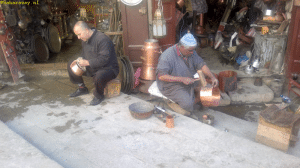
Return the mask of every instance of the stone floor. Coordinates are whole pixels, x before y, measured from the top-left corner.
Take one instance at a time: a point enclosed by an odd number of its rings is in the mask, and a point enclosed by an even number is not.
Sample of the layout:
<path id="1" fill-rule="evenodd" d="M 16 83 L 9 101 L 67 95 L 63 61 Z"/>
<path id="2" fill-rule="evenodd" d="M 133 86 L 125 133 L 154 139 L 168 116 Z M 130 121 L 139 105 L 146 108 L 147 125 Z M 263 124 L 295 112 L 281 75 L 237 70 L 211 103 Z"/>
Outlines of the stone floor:
<path id="1" fill-rule="evenodd" d="M 79 168 L 118 167 L 208 167 L 247 167 L 251 168 L 262 167 L 298 167 L 300 163 L 299 147 L 290 148 L 288 154 L 255 142 L 255 136 L 258 122 L 248 122 L 211 109 L 206 109 L 198 114 L 208 113 L 215 116 L 215 122 L 212 127 L 199 121 L 173 112 L 167 109 L 168 112 L 176 115 L 174 128 L 167 128 L 164 123 L 153 116 L 146 120 L 136 120 L 130 114 L 128 106 L 133 103 L 146 101 L 131 95 L 122 94 L 116 98 L 107 99 L 98 106 L 90 106 L 89 103 L 93 96 L 90 94 L 75 98 L 71 98 L 67 96 L 77 88 L 69 82 L 68 78 L 56 75 L 52 76 L 42 76 L 33 71 L 17 84 L 12 83 L 11 79 L 4 79 L 0 81 L 7 86 L 0 90 L 0 120 L 8 127 L 48 158 L 48 161 L 54 161 L 53 167 Z M 8 162 L 16 167 L 22 167 L 32 160 L 21 159 L 29 153 L 35 157 L 42 154 L 30 152 L 23 152 L 20 157 Z M 6 147 L 2 146 L 0 158 L 12 157 L 12 153 L 6 151 Z M 85 78 L 88 89 L 93 90 L 92 82 L 89 78 Z M 39 164 L 27 166 L 30 167 L 38 167 L 46 161 L 40 160 Z M 28 147 L 18 147 L 19 151 L 28 151 Z M 155 105 L 158 101 L 151 100 Z M 11 145 L 12 149 L 17 146 Z"/>
<path id="2" fill-rule="evenodd" d="M 17 84 L 13 84 L 10 77 L 1 77 L 1 83 L 4 87 L 0 89 L 0 120 L 5 123 L 8 127 L 30 143 L 46 156 L 64 167 L 300 167 L 300 145 L 290 148 L 288 154 L 254 142 L 257 129 L 257 120 L 259 112 L 267 107 L 262 103 L 253 103 L 245 105 L 232 105 L 223 107 L 205 108 L 196 113 L 196 117 L 201 118 L 203 114 L 210 114 L 215 116 L 215 123 L 213 127 L 204 124 L 199 120 L 175 114 L 175 129 L 167 129 L 163 123 L 153 116 L 147 120 L 140 121 L 132 118 L 128 110 L 130 104 L 137 101 L 146 101 L 168 108 L 161 100 L 143 93 L 128 95 L 123 94 L 119 97 L 105 100 L 100 106 L 92 107 L 87 105 L 92 98 L 91 94 L 78 98 L 69 98 L 68 94 L 75 90 L 76 86 L 70 83 L 65 68 L 67 59 L 79 57 L 80 45 L 79 41 L 67 44 L 69 48 L 58 54 L 52 54 L 49 63 L 23 66 L 26 76 Z M 199 51 L 213 72 L 217 73 L 223 70 L 235 70 L 231 65 L 220 64 L 217 51 L 206 48 Z M 91 78 L 84 78 L 89 89 L 93 89 Z M 299 99 L 294 95 L 290 95 L 294 103 L 298 103 Z M 1 159 L 10 153 L 2 153 Z"/>

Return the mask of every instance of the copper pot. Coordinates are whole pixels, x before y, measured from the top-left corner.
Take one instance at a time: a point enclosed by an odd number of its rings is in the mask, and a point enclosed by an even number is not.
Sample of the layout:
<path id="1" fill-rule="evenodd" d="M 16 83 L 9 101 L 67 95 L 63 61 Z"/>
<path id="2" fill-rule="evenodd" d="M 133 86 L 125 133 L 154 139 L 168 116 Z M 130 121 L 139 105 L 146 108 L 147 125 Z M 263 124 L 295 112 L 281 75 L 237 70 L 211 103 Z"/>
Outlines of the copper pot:
<path id="1" fill-rule="evenodd" d="M 179 8 L 182 8 L 185 4 L 184 0 L 177 0 L 177 5 L 178 3 Z"/>
<path id="2" fill-rule="evenodd" d="M 85 71 L 83 67 L 81 67 L 78 63 L 78 61 L 74 61 L 70 66 L 74 74 L 78 76 L 82 76 L 82 75 Z"/>
<path id="3" fill-rule="evenodd" d="M 218 87 L 216 87 L 211 90 L 212 94 L 210 97 L 210 95 L 202 94 L 201 90 L 200 92 L 200 99 L 203 106 L 207 107 L 214 106 L 218 106 L 221 98 L 220 93 L 220 91 Z"/>
<path id="4" fill-rule="evenodd" d="M 158 40 L 153 39 L 149 39 L 144 42 L 144 47 L 143 45 L 142 52 L 143 54 L 141 58 L 142 60 L 142 69 L 141 73 L 140 78 L 146 80 L 156 80 L 156 69 L 158 62 L 159 57 L 161 53 L 161 48 L 158 43 Z"/>

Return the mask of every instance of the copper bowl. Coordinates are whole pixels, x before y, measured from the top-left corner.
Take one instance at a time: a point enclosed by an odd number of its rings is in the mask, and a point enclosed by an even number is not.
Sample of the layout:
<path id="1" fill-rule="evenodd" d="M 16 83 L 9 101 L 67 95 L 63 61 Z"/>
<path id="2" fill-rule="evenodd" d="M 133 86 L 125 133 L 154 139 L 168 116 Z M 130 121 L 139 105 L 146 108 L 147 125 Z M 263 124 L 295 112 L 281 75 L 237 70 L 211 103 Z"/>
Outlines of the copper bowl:
<path id="1" fill-rule="evenodd" d="M 153 113 L 154 109 L 154 105 L 150 104 L 152 103 L 142 102 L 136 102 L 138 103 L 134 103 L 129 106 L 129 110 L 133 118 L 141 120 L 145 119 L 150 118 Z"/>
<path id="2" fill-rule="evenodd" d="M 78 63 L 78 61 L 74 61 L 70 66 L 70 67 L 74 74 L 78 76 L 82 76 L 85 71 L 83 67 L 81 67 Z"/>

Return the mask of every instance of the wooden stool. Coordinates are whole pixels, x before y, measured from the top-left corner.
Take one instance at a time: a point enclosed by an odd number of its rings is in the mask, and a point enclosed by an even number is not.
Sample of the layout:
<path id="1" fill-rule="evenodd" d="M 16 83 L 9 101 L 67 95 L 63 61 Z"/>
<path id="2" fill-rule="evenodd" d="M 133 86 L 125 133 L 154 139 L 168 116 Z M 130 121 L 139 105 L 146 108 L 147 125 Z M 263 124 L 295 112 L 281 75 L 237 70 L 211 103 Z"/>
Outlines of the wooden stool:
<path id="1" fill-rule="evenodd" d="M 121 88 L 121 84 L 120 80 L 116 78 L 117 79 L 114 79 L 110 81 L 107 83 L 105 88 L 104 89 L 104 95 L 106 98 L 110 98 L 115 97 L 120 95 Z"/>

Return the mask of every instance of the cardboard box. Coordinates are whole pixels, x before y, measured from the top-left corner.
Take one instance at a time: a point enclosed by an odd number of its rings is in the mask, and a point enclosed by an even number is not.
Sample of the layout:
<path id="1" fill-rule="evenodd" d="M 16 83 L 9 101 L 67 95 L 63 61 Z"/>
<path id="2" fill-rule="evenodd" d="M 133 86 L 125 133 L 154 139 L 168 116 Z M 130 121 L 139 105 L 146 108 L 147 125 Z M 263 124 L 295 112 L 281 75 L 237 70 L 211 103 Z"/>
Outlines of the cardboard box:
<path id="1" fill-rule="evenodd" d="M 292 133 L 292 127 L 282 127 L 266 122 L 260 115 L 259 119 L 259 123 L 257 131 L 256 140 L 258 142 L 274 148 L 277 149 L 287 152 L 289 147 L 290 142 Z"/>

